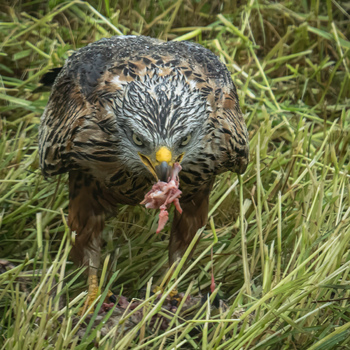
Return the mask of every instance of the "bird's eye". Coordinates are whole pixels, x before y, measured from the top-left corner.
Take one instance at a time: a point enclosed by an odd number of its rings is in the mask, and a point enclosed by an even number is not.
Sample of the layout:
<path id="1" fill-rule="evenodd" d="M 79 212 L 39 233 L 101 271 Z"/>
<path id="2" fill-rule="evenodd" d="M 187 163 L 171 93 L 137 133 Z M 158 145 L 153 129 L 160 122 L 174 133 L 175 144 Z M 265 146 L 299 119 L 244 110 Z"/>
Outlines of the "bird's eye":
<path id="1" fill-rule="evenodd" d="M 143 146 L 143 143 L 139 136 L 135 134 L 133 134 L 133 141 L 136 145 L 141 146 Z"/>
<path id="2" fill-rule="evenodd" d="M 186 146 L 189 142 L 191 138 L 191 134 L 188 135 L 184 138 L 182 139 L 181 146 Z"/>

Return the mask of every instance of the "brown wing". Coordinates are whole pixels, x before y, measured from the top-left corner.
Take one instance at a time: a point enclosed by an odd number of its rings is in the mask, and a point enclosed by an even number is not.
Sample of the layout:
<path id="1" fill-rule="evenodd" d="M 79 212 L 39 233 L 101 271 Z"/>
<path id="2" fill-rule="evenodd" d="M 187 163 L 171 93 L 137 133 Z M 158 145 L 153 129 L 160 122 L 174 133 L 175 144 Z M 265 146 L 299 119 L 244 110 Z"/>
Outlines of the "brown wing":
<path id="1" fill-rule="evenodd" d="M 59 76 L 55 87 L 51 94 L 49 102 L 41 119 L 41 125 L 39 135 L 39 147 L 40 165 L 45 176 L 63 173 L 71 170 L 73 166 L 70 161 L 69 154 L 75 134 L 82 122 L 82 118 L 90 112 L 76 86 L 71 80 L 64 76 Z"/>
<path id="2" fill-rule="evenodd" d="M 218 159 L 215 160 L 217 173 L 221 173 L 227 171 L 233 171 L 240 174 L 244 173 L 247 167 L 249 160 L 249 138 L 247 128 L 239 106 L 238 97 L 235 90 L 232 90 L 228 93 L 224 93 L 221 99 L 218 109 L 215 114 L 210 117 L 211 122 L 216 126 L 211 130 L 210 137 L 220 139 L 220 145 L 213 143 L 213 152 L 218 155 Z"/>

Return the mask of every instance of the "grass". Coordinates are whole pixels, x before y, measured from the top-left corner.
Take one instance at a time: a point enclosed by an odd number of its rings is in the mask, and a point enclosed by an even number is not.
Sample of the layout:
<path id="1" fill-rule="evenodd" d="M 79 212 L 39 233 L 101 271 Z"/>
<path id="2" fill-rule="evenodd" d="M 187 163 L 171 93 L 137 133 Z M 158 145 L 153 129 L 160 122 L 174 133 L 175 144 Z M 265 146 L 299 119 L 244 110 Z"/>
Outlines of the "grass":
<path id="1" fill-rule="evenodd" d="M 227 2 L 202 0 L 154 1 L 111 0 L 84 2 L 51 1 L 5 2 L 0 11 L 0 109 L 1 115 L 0 170 L 0 258 L 11 262 L 0 276 L 0 346 L 4 349 L 259 349 L 350 349 L 350 314 L 348 310 L 350 286 L 350 194 L 350 48 L 349 3 L 335 0 L 283 1 L 256 0 Z M 160 280 L 166 267 L 169 227 L 159 235 L 155 234 L 157 222 L 155 214 L 141 207 L 121 207 L 117 217 L 109 221 L 104 236 L 101 290 L 106 294 L 108 286 L 129 298 L 141 298 L 141 302 L 132 313 L 122 314 L 108 331 L 103 329 L 108 322 L 95 324 L 98 315 L 75 317 L 86 296 L 86 281 L 69 261 L 70 234 L 65 222 L 68 202 L 67 176 L 45 180 L 38 169 L 37 137 L 39 121 L 48 99 L 49 93 L 35 93 L 39 78 L 51 68 L 62 65 L 71 51 L 102 38 L 120 34 L 142 34 L 169 40 L 194 40 L 215 52 L 228 67 L 236 84 L 250 134 L 250 164 L 244 176 L 227 173 L 217 178 L 210 202 L 209 224 L 203 231 L 194 259 L 178 273 L 177 289 L 193 296 L 209 291 L 211 268 L 218 284 L 216 292 L 225 303 L 217 310 L 209 305 L 213 298 L 186 311 L 180 305 L 174 317 L 161 310 L 165 294 L 157 304 L 150 292 L 151 285 Z M 167 329 L 151 326 L 152 316 L 160 312 L 169 321 Z M 144 311 L 137 324 L 131 321 L 140 309 Z M 167 293 L 175 286 L 173 280 Z M 86 333 L 80 334 L 83 325 Z"/>

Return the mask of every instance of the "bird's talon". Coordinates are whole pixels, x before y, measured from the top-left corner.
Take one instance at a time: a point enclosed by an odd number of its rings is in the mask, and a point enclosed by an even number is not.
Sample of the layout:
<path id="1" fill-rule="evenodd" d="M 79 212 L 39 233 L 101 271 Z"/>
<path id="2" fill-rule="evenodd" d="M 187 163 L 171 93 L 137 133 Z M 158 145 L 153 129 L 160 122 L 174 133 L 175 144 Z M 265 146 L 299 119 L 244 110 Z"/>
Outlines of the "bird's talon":
<path id="1" fill-rule="evenodd" d="M 96 275 L 90 275 L 88 279 L 88 285 L 89 285 L 87 298 L 85 302 L 83 307 L 79 311 L 78 315 L 81 316 L 88 310 L 95 301 L 99 294 L 98 279 Z M 91 308 L 89 312 L 89 314 L 93 313 L 95 308 Z"/>
<path id="2" fill-rule="evenodd" d="M 115 304 L 117 302 L 117 298 L 116 295 L 115 295 L 111 292 L 110 291 L 108 292 L 112 294 L 109 295 L 108 293 L 106 300 L 107 298 L 109 302 Z"/>
<path id="3" fill-rule="evenodd" d="M 172 299 L 177 296 L 178 296 L 178 290 L 176 289 L 174 289 L 170 292 L 169 297 Z"/>
<path id="4" fill-rule="evenodd" d="M 161 286 L 155 286 L 152 291 L 153 294 L 155 294 L 160 291 L 163 293 L 164 292 L 164 288 Z"/>
<path id="5" fill-rule="evenodd" d="M 181 298 L 175 298 L 170 300 L 170 305 L 173 307 L 178 307 L 181 301 Z"/>
<path id="6" fill-rule="evenodd" d="M 178 307 L 179 306 L 182 299 L 181 295 L 179 294 L 177 289 L 173 289 L 170 293 L 169 295 L 170 299 L 170 305 L 174 307 Z"/>

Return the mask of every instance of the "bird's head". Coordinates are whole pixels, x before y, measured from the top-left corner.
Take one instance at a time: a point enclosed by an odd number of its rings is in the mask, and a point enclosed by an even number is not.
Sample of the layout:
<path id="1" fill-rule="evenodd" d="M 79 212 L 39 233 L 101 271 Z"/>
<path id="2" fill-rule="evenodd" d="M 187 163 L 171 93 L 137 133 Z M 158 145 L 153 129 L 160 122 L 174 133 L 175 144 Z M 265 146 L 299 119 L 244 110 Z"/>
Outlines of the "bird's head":
<path id="1" fill-rule="evenodd" d="M 131 171 L 142 173 L 147 172 L 153 175 L 155 179 L 165 181 L 172 175 L 173 165 L 178 162 L 185 166 L 196 160 L 201 151 L 201 143 L 205 133 L 205 124 L 210 108 L 206 100 L 195 87 L 188 84 L 185 78 L 181 76 L 162 77 L 156 76 L 150 77 L 146 75 L 139 80 L 131 82 L 126 85 L 122 95 L 116 105 L 118 110 L 114 112 L 117 116 L 118 129 L 122 134 L 122 146 L 123 152 L 120 156 L 123 162 Z"/>

